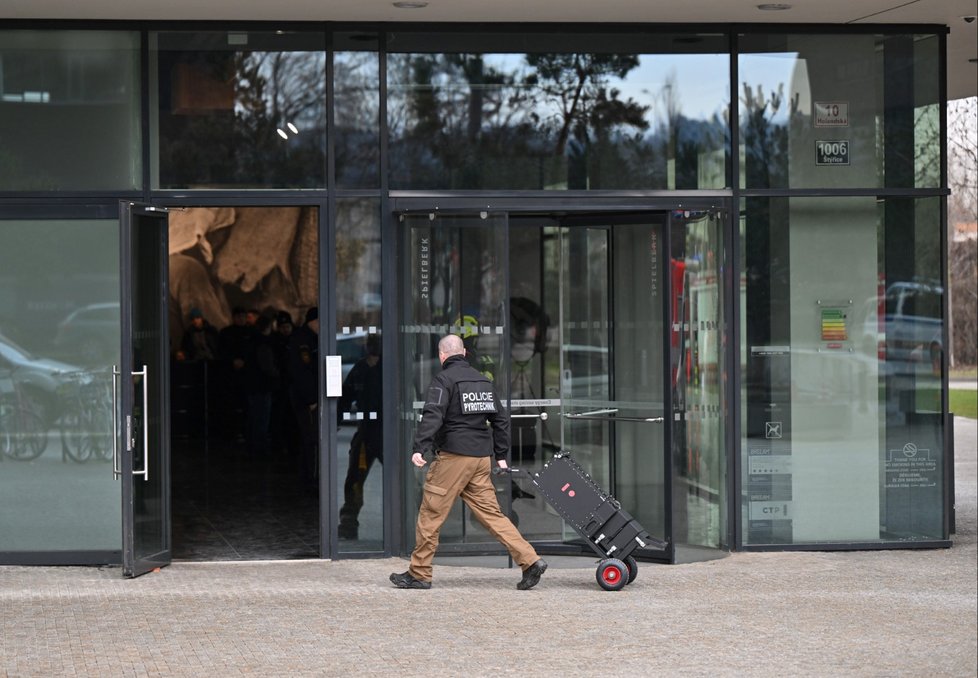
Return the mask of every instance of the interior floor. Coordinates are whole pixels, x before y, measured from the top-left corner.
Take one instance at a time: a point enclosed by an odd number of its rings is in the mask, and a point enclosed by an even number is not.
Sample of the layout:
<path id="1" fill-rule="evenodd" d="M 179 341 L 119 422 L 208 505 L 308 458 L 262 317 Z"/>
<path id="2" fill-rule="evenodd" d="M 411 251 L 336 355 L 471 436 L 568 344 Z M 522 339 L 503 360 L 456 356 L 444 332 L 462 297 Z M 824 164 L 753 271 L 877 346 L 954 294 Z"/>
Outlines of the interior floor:
<path id="1" fill-rule="evenodd" d="M 281 451 L 261 456 L 249 456 L 244 442 L 189 440 L 175 439 L 172 443 L 172 538 L 174 560 L 195 561 L 230 560 L 274 560 L 319 558 L 319 502 L 317 491 L 301 478 L 296 457 Z"/>

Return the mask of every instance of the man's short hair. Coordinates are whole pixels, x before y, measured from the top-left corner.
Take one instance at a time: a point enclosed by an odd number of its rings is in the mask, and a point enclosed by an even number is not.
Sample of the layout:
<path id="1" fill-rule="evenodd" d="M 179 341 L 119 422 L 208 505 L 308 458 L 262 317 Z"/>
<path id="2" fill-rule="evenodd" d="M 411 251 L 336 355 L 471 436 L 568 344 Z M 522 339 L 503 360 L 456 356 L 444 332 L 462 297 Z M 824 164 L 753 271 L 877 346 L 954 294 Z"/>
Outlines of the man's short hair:
<path id="1" fill-rule="evenodd" d="M 460 337 L 452 333 L 441 338 L 438 344 L 438 349 L 439 353 L 449 356 L 456 355 L 464 355 L 465 351 L 464 343 Z"/>

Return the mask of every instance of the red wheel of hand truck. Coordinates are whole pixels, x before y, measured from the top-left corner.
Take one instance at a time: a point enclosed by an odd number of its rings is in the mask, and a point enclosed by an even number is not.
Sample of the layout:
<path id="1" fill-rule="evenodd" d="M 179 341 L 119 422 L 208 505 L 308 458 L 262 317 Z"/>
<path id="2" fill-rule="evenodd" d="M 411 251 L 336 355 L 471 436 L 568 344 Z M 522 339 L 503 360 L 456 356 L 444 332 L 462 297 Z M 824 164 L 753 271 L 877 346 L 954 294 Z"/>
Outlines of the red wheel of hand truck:
<path id="1" fill-rule="evenodd" d="M 613 591 L 617 591 L 623 589 L 629 580 L 629 571 L 625 563 L 620 560 L 613 558 L 609 558 L 599 562 L 596 573 L 596 578 L 597 582 L 604 590 Z"/>
<path id="2" fill-rule="evenodd" d="M 627 584 L 631 584 L 636 578 L 638 573 L 638 565 L 636 559 L 632 556 L 628 556 L 623 560 L 628 570 L 628 575 Z"/>

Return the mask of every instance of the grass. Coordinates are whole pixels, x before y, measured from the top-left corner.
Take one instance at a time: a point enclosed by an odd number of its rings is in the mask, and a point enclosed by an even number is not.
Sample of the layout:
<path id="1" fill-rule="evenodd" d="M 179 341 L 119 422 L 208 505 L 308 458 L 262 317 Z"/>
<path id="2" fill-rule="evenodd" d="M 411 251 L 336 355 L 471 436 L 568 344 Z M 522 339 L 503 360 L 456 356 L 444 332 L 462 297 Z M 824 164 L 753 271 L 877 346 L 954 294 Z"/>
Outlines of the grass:
<path id="1" fill-rule="evenodd" d="M 949 375 L 951 379 L 960 378 L 975 378 L 978 374 L 978 367 L 972 366 L 973 367 L 954 368 L 949 371 Z"/>
<path id="2" fill-rule="evenodd" d="M 955 415 L 974 419 L 978 419 L 978 391 L 972 390 L 949 389 L 949 409 Z"/>

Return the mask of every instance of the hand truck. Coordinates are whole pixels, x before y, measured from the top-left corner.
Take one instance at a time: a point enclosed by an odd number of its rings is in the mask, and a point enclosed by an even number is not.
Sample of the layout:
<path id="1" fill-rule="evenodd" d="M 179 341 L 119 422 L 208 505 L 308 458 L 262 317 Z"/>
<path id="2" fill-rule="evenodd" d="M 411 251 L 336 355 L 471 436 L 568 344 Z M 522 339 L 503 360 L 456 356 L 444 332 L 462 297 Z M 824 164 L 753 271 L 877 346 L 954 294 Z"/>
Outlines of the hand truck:
<path id="1" fill-rule="evenodd" d="M 620 503 L 596 484 L 586 471 L 565 452 L 560 452 L 544 465 L 542 470 L 531 473 L 518 469 L 508 469 L 517 478 L 528 478 L 562 518 L 573 527 L 589 546 L 601 557 L 596 570 L 596 581 L 604 590 L 619 591 L 636 579 L 638 567 L 636 560 L 631 554 L 639 547 L 646 548 L 665 549 L 668 543 L 649 535 L 635 519 L 621 508 Z"/>

